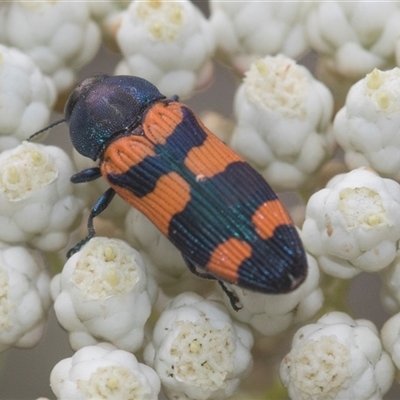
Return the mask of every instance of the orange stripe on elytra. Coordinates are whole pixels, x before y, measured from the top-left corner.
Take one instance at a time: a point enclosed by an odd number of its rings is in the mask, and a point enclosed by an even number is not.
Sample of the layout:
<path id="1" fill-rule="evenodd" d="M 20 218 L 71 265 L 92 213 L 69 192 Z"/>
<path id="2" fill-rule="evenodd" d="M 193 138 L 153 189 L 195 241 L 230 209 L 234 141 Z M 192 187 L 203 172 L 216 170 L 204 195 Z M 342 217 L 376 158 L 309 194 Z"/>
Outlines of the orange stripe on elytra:
<path id="1" fill-rule="evenodd" d="M 132 166 L 141 162 L 147 156 L 155 156 L 154 146 L 152 144 L 145 136 L 129 135 L 128 136 L 124 136 L 113 142 L 107 147 L 104 153 L 103 160 L 100 166 L 103 174 L 121 174 L 127 172 Z"/>
<path id="2" fill-rule="evenodd" d="M 171 103 L 158 103 L 152 106 L 145 116 L 140 127 L 136 129 L 142 129 L 142 135 L 137 135 L 133 134 L 124 136 L 113 142 L 107 147 L 104 153 L 103 159 L 107 165 L 109 160 L 112 159 L 112 170 L 110 165 L 107 166 L 107 173 L 124 173 L 132 166 L 141 162 L 147 156 L 155 156 L 154 144 L 165 144 L 167 137 L 173 134 L 176 127 L 182 120 L 183 116 L 180 102 L 173 102 Z"/>
<path id="3" fill-rule="evenodd" d="M 263 239 L 267 239 L 271 238 L 274 234 L 275 229 L 279 226 L 284 225 L 292 225 L 292 220 L 279 199 L 274 200 L 266 201 L 255 211 L 252 217 L 252 221 L 256 229 L 257 234 Z"/>
<path id="4" fill-rule="evenodd" d="M 182 122 L 183 116 L 181 103 L 175 102 L 169 103 L 158 103 L 152 106 L 150 110 L 145 115 L 142 124 L 145 135 L 153 142 L 159 144 L 165 144 L 167 137 L 173 134 L 177 125 Z"/>
<path id="5" fill-rule="evenodd" d="M 192 148 L 188 153 L 184 161 L 184 163 L 188 169 L 200 179 L 203 178 L 210 178 L 216 174 L 224 171 L 229 164 L 236 161 L 243 161 L 243 159 L 233 151 L 212 133 L 199 121 L 198 122 L 207 134 L 207 138 L 201 146 Z"/>
<path id="6" fill-rule="evenodd" d="M 164 235 L 168 235 L 169 224 L 174 215 L 184 210 L 191 197 L 189 184 L 175 172 L 171 172 L 160 177 L 153 191 L 145 196 L 140 198 L 134 196 L 132 192 L 127 189 L 118 187 L 118 194 L 127 202 L 136 208 L 148 217 L 158 228 Z"/>
<path id="7" fill-rule="evenodd" d="M 214 250 L 206 267 L 207 269 L 219 278 L 223 279 L 231 283 L 237 283 L 238 279 L 238 269 L 243 261 L 251 256 L 252 249 L 250 244 L 235 238 L 230 238 L 217 246 Z"/>

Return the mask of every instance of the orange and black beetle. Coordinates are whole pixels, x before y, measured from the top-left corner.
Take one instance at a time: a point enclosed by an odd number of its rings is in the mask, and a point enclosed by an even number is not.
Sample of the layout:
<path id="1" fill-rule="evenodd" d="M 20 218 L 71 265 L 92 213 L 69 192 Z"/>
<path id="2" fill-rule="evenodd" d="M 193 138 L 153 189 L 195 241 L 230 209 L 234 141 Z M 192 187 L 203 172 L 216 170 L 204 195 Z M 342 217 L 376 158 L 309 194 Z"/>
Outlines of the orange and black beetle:
<path id="1" fill-rule="evenodd" d="M 91 210 L 88 222 L 89 235 L 69 252 L 72 254 L 94 235 L 93 218 L 105 209 L 116 193 L 132 206 L 144 213 L 181 252 L 190 270 L 199 276 L 218 280 L 230 298 L 233 307 L 237 310 L 237 297 L 222 284 L 227 282 L 256 292 L 278 294 L 290 292 L 304 281 L 307 271 L 306 257 L 299 237 L 286 210 L 274 192 L 259 173 L 209 131 L 188 107 L 177 101 L 177 97 L 166 99 L 153 84 L 139 77 L 98 75 L 84 80 L 72 93 L 66 105 L 65 118 L 70 130 L 71 141 L 78 152 L 94 160 L 99 160 L 99 166 L 81 171 L 70 179 L 75 183 L 90 181 L 102 176 L 111 186 L 99 199 Z"/>

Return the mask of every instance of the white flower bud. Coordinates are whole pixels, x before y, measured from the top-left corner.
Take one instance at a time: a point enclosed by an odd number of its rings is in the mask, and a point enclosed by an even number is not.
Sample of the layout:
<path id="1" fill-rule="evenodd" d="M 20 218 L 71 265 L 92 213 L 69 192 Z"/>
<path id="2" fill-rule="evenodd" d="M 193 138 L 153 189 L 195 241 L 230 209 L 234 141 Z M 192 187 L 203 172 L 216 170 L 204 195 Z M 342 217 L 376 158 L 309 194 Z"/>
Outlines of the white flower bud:
<path id="1" fill-rule="evenodd" d="M 24 142 L 14 149 L 5 151 L 0 154 L 0 241 L 12 244 L 24 242 L 44 251 L 56 251 L 62 249 L 67 243 L 71 229 L 73 228 L 85 205 L 85 201 L 81 197 L 77 187 L 70 182 L 71 175 L 75 172 L 71 160 L 65 152 L 57 147 Z"/>
<path id="2" fill-rule="evenodd" d="M 117 40 L 124 58 L 117 67 L 116 74 L 129 74 L 141 77 L 148 80 L 158 87 L 161 93 L 168 97 L 176 94 L 183 97 L 191 95 L 193 91 L 203 88 L 210 82 L 213 76 L 213 68 L 210 58 L 214 49 L 214 40 L 211 26 L 198 9 L 188 0 L 175 1 L 157 0 L 146 0 L 144 1 L 134 1 L 123 15 L 120 28 L 117 34 Z"/>
<path id="3" fill-rule="evenodd" d="M 292 60 L 281 56 L 267 57 L 254 63 L 246 74 L 243 84 L 238 89 L 235 99 L 235 111 L 237 122 L 231 141 L 232 147 L 258 170 L 276 190 L 293 190 L 306 183 L 312 175 L 316 173 L 321 165 L 333 150 L 330 120 L 333 112 L 333 98 L 325 86 L 313 78 L 311 74 L 305 67 L 298 65 Z"/>
<path id="4" fill-rule="evenodd" d="M 391 313 L 396 313 L 400 311 L 400 257 L 398 254 L 393 261 L 389 266 L 382 270 L 380 275 L 382 282 L 381 296 L 381 300 L 385 308 Z"/>
<path id="5" fill-rule="evenodd" d="M 216 400 L 227 399 L 232 395 L 242 379 L 252 366 L 252 359 L 250 351 L 253 344 L 253 337 L 248 329 L 236 323 L 232 322 L 227 312 L 217 302 L 207 301 L 193 293 L 185 293 L 175 298 L 166 308 L 161 315 L 155 327 L 152 340 L 145 349 L 144 357 L 147 363 L 153 367 L 159 375 L 164 391 L 169 398 L 199 400 L 211 399 Z"/>
<path id="6" fill-rule="evenodd" d="M 400 143 L 399 139 L 400 109 L 400 102 L 398 94 L 400 90 L 400 68 L 395 68 L 389 71 L 381 71 L 375 69 L 363 79 L 354 84 L 347 96 L 345 105 L 337 114 L 334 121 L 334 135 L 337 141 L 344 150 L 346 163 L 350 169 L 366 166 L 371 166 L 379 175 L 400 181 Z"/>
<path id="7" fill-rule="evenodd" d="M 270 2 L 256 1 L 242 2 L 210 0 L 211 15 L 210 20 L 215 33 L 218 47 L 228 56 L 234 68 L 243 74 L 256 59 L 268 55 L 275 55 L 281 53 L 292 58 L 297 58 L 308 50 L 308 44 L 303 25 L 303 21 L 310 6 L 309 2 Z"/>
<path id="8" fill-rule="evenodd" d="M 52 78 L 59 92 L 69 89 L 75 82 L 77 69 L 91 60 L 96 53 L 100 45 L 100 31 L 96 24 L 90 20 L 89 6 L 87 2 L 79 2 L 44 0 L 39 2 L 25 1 L 10 2 L 4 7 L 0 9 L 0 42 L 18 48 L 31 57 L 42 71 L 45 74 Z"/>
<path id="9" fill-rule="evenodd" d="M 0 250 L 0 352 L 12 346 L 25 348 L 37 345 L 45 331 L 47 313 L 51 305 L 50 288 L 50 278 L 45 268 L 45 264 L 39 252 L 21 246 L 9 247 L 1 245 Z"/>
<path id="10" fill-rule="evenodd" d="M 0 152 L 14 147 L 27 138 L 33 133 L 41 129 L 48 124 L 51 111 L 56 99 L 56 91 L 52 80 L 44 76 L 40 70 L 35 64 L 31 58 L 17 49 L 0 45 Z"/>
<path id="11" fill-rule="evenodd" d="M 152 305 L 156 299 L 157 289 L 151 278 L 147 276 L 146 268 L 140 254 L 121 240 L 96 237 L 91 240 L 68 260 L 63 269 L 62 273 L 54 277 L 52 281 L 52 295 L 55 302 L 54 306 L 57 317 L 60 323 L 69 333 L 70 344 L 74 350 L 103 341 L 107 341 L 124 350 L 133 352 L 141 348 L 144 338 L 144 326 L 150 315 Z"/>
<path id="12" fill-rule="evenodd" d="M 353 79 L 359 79 L 374 68 L 386 69 L 394 67 L 394 59 L 396 42 L 400 34 L 400 5 L 396 2 L 374 2 L 362 1 L 356 2 L 322 1 L 315 2 L 308 16 L 305 27 L 311 47 L 327 59 L 330 65 L 330 69 L 343 76 Z"/>
<path id="13" fill-rule="evenodd" d="M 314 324 L 304 326 L 297 331 L 294 337 L 291 350 L 282 361 L 280 369 L 280 376 L 289 393 L 290 398 L 294 400 L 319 399 L 325 399 L 380 400 L 389 389 L 394 379 L 394 367 L 389 355 L 384 351 L 375 326 L 371 322 L 362 320 L 354 320 L 346 314 L 338 312 L 333 312 L 325 315 Z"/>
<path id="14" fill-rule="evenodd" d="M 388 319 L 384 324 L 381 332 L 382 342 L 385 349 L 390 355 L 398 371 L 400 368 L 400 312 Z"/>
<path id="15" fill-rule="evenodd" d="M 110 344 L 102 343 L 95 346 L 88 346 L 81 349 L 72 356 L 59 362 L 52 370 L 50 378 L 50 385 L 58 400 L 106 399 L 130 399 L 157 400 L 160 389 L 160 381 L 156 373 L 147 365 L 139 363 L 134 355 L 126 351 L 118 349 Z"/>
<path id="16" fill-rule="evenodd" d="M 359 168 L 348 173 L 338 175 L 329 181 L 326 188 L 314 193 L 309 200 L 306 209 L 306 219 L 303 226 L 301 236 L 306 249 L 316 257 L 321 268 L 330 275 L 346 279 L 354 276 L 363 271 L 371 272 L 380 270 L 388 266 L 395 258 L 400 237 L 400 185 L 395 181 L 379 177 L 375 172 L 368 168 Z"/>

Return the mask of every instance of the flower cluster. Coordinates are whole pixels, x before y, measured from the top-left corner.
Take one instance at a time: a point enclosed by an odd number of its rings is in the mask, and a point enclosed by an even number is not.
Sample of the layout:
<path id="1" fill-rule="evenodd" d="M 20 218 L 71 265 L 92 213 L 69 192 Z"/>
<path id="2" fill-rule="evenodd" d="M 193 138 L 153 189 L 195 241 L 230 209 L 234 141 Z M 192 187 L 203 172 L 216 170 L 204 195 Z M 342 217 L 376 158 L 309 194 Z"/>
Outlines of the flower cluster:
<path id="1" fill-rule="evenodd" d="M 384 351 L 376 327 L 369 321 L 353 319 L 345 313 L 333 312 L 323 316 L 314 324 L 307 325 L 298 330 L 294 336 L 291 350 L 282 361 L 280 371 L 281 378 L 292 399 L 328 398 L 341 399 L 381 399 L 391 386 L 394 375 L 394 366 L 388 353 Z"/>
<path id="2" fill-rule="evenodd" d="M 217 46 L 238 72 L 244 73 L 255 60 L 266 55 L 276 55 L 280 53 L 292 58 L 298 58 L 308 50 L 308 42 L 303 22 L 305 16 L 310 7 L 310 3 L 304 2 L 293 2 L 289 3 L 271 2 L 238 2 L 210 0 L 211 16 L 211 24 L 215 33 Z"/>
<path id="3" fill-rule="evenodd" d="M 28 2 L 18 1 L 6 3 L 0 10 L 0 43 L 19 49 L 30 57 L 45 75 L 51 78 L 59 92 L 70 90 L 76 80 L 77 69 L 91 60 L 96 53 L 100 45 L 100 31 L 97 25 L 91 20 L 89 7 L 87 2 L 55 2 L 51 1 L 35 2 Z"/>
<path id="4" fill-rule="evenodd" d="M 150 315 L 152 305 L 156 298 L 157 291 L 151 277 L 147 277 L 146 268 L 140 254 L 120 240 L 97 237 L 93 239 L 79 252 L 70 257 L 60 274 L 56 275 L 53 279 L 51 288 L 54 301 L 54 308 L 59 322 L 69 333 L 71 347 L 75 350 L 104 341 L 111 343 L 123 350 L 134 352 L 142 346 L 144 338 L 144 326 Z"/>
<path id="5" fill-rule="evenodd" d="M 209 23 L 189 0 L 184 0 L 179 2 L 159 1 L 133 1 L 122 17 L 120 26 L 116 35 L 119 47 L 124 58 L 119 64 L 115 71 L 117 75 L 128 74 L 139 76 L 148 80 L 155 84 L 164 95 L 169 96 L 176 95 L 188 97 L 194 90 L 203 88 L 211 81 L 213 68 L 210 57 L 214 50 L 214 40 Z"/>
<path id="6" fill-rule="evenodd" d="M 54 84 L 52 80 L 44 75 L 31 58 L 22 52 L 15 48 L 11 48 L 0 44 L 0 151 L 15 147 L 22 140 L 26 139 L 29 135 L 45 126 L 49 121 L 51 110 L 54 105 L 56 98 L 56 92 Z"/>
<path id="7" fill-rule="evenodd" d="M 320 267 L 328 274 L 342 278 L 350 278 L 363 271 L 378 271 L 388 266 L 395 258 L 398 248 L 398 242 L 400 238 L 400 224 L 396 223 L 400 217 L 400 185 L 393 180 L 382 178 L 372 170 L 366 167 L 362 167 L 348 173 L 337 175 L 329 181 L 325 188 L 313 194 L 307 205 L 306 216 L 302 232 L 302 238 L 307 249 L 318 259 Z"/>
<path id="8" fill-rule="evenodd" d="M 317 81 L 305 67 L 298 65 L 292 60 L 283 56 L 268 56 L 251 64 L 242 83 L 237 90 L 234 102 L 234 109 L 237 122 L 231 138 L 231 146 L 257 169 L 274 188 L 281 190 L 294 190 L 304 185 L 315 173 L 333 151 L 333 143 L 330 122 L 333 110 L 333 101 L 330 92 L 321 82 Z"/>
<path id="9" fill-rule="evenodd" d="M 58 399 L 67 399 L 72 400 L 86 398 L 157 400 L 160 389 L 160 380 L 154 370 L 144 364 L 138 362 L 133 354 L 115 347 L 108 343 L 101 343 L 95 346 L 87 346 L 76 352 L 72 357 L 61 361 L 53 368 L 50 378 L 50 385 Z"/>
<path id="10" fill-rule="evenodd" d="M 25 348 L 35 346 L 40 340 L 45 330 L 47 313 L 51 305 L 49 285 L 50 277 L 46 270 L 44 261 L 39 252 L 19 246 L 11 246 L 1 245 L 0 251 L 0 352 L 12 346 Z"/>
<path id="11" fill-rule="evenodd" d="M 349 92 L 344 107 L 336 114 L 334 122 L 334 135 L 336 140 L 344 150 L 346 163 L 351 170 L 363 166 L 369 166 L 381 175 L 399 181 L 400 177 L 400 143 L 398 129 L 400 122 L 400 101 L 398 95 L 400 88 L 400 68 L 397 67 L 388 71 L 381 71 L 376 68 L 353 86 Z"/>
<path id="12" fill-rule="evenodd" d="M 0 4 L 0 353 L 36 346 L 44 335 L 52 303 L 58 323 L 66 331 L 73 354 L 55 363 L 48 380 L 57 399 L 175 399 L 210 400 L 290 397 L 294 400 L 383 399 L 400 373 L 400 95 L 400 7 L 398 3 L 344 2 L 239 2 L 210 0 L 205 14 L 191 1 L 146 0 L 87 2 L 6 1 Z M 102 210 L 113 194 L 96 163 L 73 151 L 72 157 L 58 146 L 35 143 L 31 136 L 49 124 L 52 111 L 61 110 L 72 88 L 90 72 L 137 76 L 153 83 L 167 100 L 147 98 L 129 105 L 135 118 L 123 126 L 124 136 L 148 140 L 142 123 L 151 108 L 174 103 L 178 96 L 188 100 L 195 111 L 207 111 L 198 119 L 181 114 L 174 122 L 161 116 L 150 128 L 164 124 L 161 147 L 156 136 L 150 150 L 168 160 L 179 194 L 163 183 L 166 172 L 153 167 L 160 180 L 141 175 L 144 196 L 157 197 L 158 214 L 168 227 L 159 225 L 121 199 L 132 196 L 129 184 Z M 224 250 L 207 251 L 207 258 L 221 253 L 219 274 L 229 282 L 256 280 L 254 270 L 241 269 L 257 245 L 274 243 L 283 259 L 294 252 L 291 242 L 284 246 L 283 225 L 291 224 L 291 218 L 297 225 L 309 266 L 300 286 L 291 275 L 292 291 L 274 294 L 258 293 L 213 279 L 216 268 L 192 264 L 161 232 L 176 237 L 186 229 L 194 239 L 189 248 L 193 257 L 212 236 Z M 390 314 L 380 333 L 372 321 L 350 317 L 350 311 L 338 299 L 348 295 L 346 282 L 364 272 L 383 281 L 380 302 Z M 218 178 L 243 160 L 259 182 L 264 177 L 288 208 L 292 218 L 272 207 L 273 218 L 266 222 L 252 195 L 237 206 L 236 189 L 246 187 L 237 175 L 219 192 Z M 222 150 L 208 158 L 207 152 L 222 145 L 210 135 L 191 148 L 185 141 L 186 126 L 203 134 L 204 124 L 237 153 L 234 162 L 226 161 Z M 193 198 L 212 216 L 200 234 L 195 214 L 178 224 Z M 135 176 L 133 156 L 115 166 L 127 180 Z M 5 392 L 0 373 L 0 397 L 23 397 L 27 394 Z M 244 225 L 252 228 L 244 245 L 239 239 Z M 235 246 L 224 246 L 231 241 L 217 226 L 234 233 Z M 111 104 L 116 115 L 124 96 L 115 96 Z M 210 180 L 214 186 L 203 193 L 195 188 Z M 100 127 L 109 131 L 113 121 L 104 117 Z M 210 209 L 215 194 L 222 207 Z M 193 178 L 191 162 L 202 167 Z M 343 101 L 335 94 L 344 88 L 347 97 Z M 370 296 L 369 287 L 357 296 L 363 299 Z M 146 167 L 147 156 L 132 150 L 139 157 Z M 5 371 L 14 357 L 7 358 L 1 371 Z M 293 343 L 286 355 L 275 344 L 287 348 Z M 105 72 L 97 62 L 107 59 Z M 107 94 L 98 97 L 106 108 Z M 90 96 L 81 85 L 79 96 Z M 93 63 L 102 42 L 106 46 Z M 91 236 L 93 218 L 97 237 Z M 169 140 L 181 134 L 180 143 Z M 52 394 L 33 392 L 30 397 Z M 229 67 L 216 66 L 215 59 Z M 273 272 L 266 268 L 264 278 Z M 106 178 L 112 183 L 114 172 Z"/>
<path id="13" fill-rule="evenodd" d="M 313 7 L 308 14 L 305 27 L 310 45 L 319 53 L 329 69 L 343 76 L 355 79 L 360 79 L 375 68 L 386 69 L 393 67 L 395 62 L 396 44 L 400 31 L 400 7 L 398 3 L 358 2 L 348 2 L 335 1 L 327 2 L 315 2 Z"/>
<path id="14" fill-rule="evenodd" d="M 226 311 L 221 305 L 213 301 L 207 301 L 193 293 L 186 293 L 176 297 L 164 310 L 157 322 L 153 332 L 152 340 L 145 349 L 144 357 L 147 363 L 154 368 L 159 375 L 166 395 L 170 398 L 189 398 L 194 400 L 219 399 L 227 399 L 232 395 L 243 377 L 247 375 L 252 365 L 252 358 L 250 351 L 253 344 L 253 337 L 249 329 L 231 320 Z"/>

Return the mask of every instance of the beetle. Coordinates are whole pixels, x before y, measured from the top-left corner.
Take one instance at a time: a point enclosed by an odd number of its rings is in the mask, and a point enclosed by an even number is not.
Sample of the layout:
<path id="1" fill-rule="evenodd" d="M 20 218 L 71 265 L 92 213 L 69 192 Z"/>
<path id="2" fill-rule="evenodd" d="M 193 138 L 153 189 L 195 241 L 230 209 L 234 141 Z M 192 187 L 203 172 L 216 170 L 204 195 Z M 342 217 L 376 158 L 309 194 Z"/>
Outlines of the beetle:
<path id="1" fill-rule="evenodd" d="M 179 250 L 190 270 L 197 276 L 218 281 L 229 298 L 233 308 L 238 311 L 238 298 L 224 283 L 237 285 L 242 288 L 269 294 L 287 293 L 297 288 L 305 279 L 307 272 L 307 261 L 301 241 L 289 215 L 278 197 L 260 174 L 205 127 L 196 115 L 175 96 L 168 99 L 151 83 L 139 77 L 96 75 L 86 79 L 74 89 L 65 106 L 65 121 L 69 127 L 70 138 L 75 149 L 82 155 L 99 162 L 97 167 L 86 169 L 71 176 L 72 183 L 88 182 L 103 177 L 111 187 L 92 206 L 88 220 L 88 236 L 68 252 L 69 257 L 95 235 L 93 221 L 109 204 L 116 193 L 128 203 L 146 215 Z"/>

